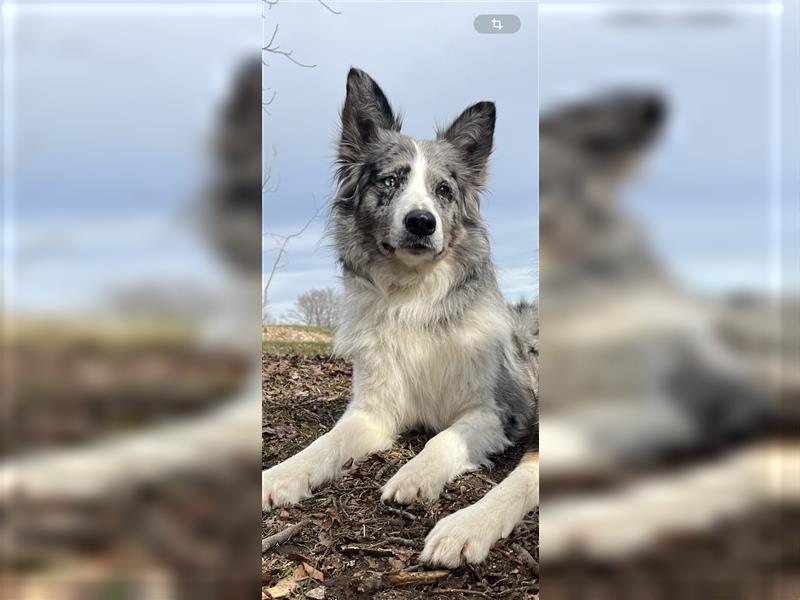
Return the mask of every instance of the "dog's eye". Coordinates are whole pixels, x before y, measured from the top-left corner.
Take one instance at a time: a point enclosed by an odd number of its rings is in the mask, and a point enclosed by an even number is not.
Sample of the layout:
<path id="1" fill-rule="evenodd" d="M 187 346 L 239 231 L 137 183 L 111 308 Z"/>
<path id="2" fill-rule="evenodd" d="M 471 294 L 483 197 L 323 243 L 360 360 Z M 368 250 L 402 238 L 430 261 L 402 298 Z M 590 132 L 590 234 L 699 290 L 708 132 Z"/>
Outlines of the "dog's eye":
<path id="1" fill-rule="evenodd" d="M 445 182 L 443 182 L 438 185 L 437 190 L 437 194 L 443 197 L 448 199 L 452 197 L 452 190 L 450 186 Z"/>
<path id="2" fill-rule="evenodd" d="M 395 176 L 386 176 L 388 177 L 384 177 L 381 181 L 382 186 L 386 187 L 387 188 L 392 188 L 396 187 L 397 183 L 397 180 Z"/>

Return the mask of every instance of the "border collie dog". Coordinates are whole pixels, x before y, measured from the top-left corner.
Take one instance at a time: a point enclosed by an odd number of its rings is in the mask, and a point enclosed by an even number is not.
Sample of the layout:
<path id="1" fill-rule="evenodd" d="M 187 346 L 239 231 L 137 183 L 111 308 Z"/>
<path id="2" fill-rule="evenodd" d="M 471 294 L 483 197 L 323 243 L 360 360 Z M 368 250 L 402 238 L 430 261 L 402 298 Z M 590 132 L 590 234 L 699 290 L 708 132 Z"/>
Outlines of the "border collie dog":
<path id="1" fill-rule="evenodd" d="M 537 366 L 538 360 L 538 317 L 535 305 L 509 306 L 500 293 L 492 261 L 487 229 L 479 211 L 479 197 L 486 181 L 496 116 L 493 102 L 474 103 L 431 140 L 416 140 L 401 133 L 401 122 L 377 83 L 363 71 L 351 69 L 347 78 L 347 95 L 341 115 L 341 135 L 338 147 L 337 191 L 329 220 L 345 287 L 342 319 L 335 335 L 335 352 L 353 362 L 352 398 L 345 412 L 333 428 L 296 455 L 262 473 L 262 500 L 265 511 L 300 501 L 341 472 L 343 465 L 390 447 L 399 434 L 420 426 L 434 433 L 421 452 L 401 468 L 383 485 L 381 500 L 403 504 L 436 499 L 447 483 L 464 473 L 488 464 L 490 457 L 517 443 L 528 448 L 519 466 L 480 501 L 441 520 L 428 535 L 421 560 L 450 567 L 483 560 L 496 540 L 505 536 L 538 502 Z"/>

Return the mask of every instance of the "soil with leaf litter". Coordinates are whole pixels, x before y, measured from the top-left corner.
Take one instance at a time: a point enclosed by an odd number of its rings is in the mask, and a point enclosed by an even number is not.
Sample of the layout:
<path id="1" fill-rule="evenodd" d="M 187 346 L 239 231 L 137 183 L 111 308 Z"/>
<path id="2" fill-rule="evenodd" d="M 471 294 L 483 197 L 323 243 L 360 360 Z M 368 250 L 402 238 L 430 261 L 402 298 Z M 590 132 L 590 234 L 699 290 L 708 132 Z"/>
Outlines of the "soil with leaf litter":
<path id="1" fill-rule="evenodd" d="M 297 505 L 264 514 L 262 537 L 268 546 L 262 556 L 262 597 L 415 599 L 420 598 L 538 598 L 538 513 L 532 513 L 509 537 L 496 543 L 485 563 L 450 570 L 430 568 L 417 562 L 428 532 L 440 518 L 477 501 L 515 466 L 522 452 L 514 449 L 496 459 L 494 468 L 464 475 L 448 486 L 440 498 L 432 503 L 403 506 L 380 503 L 380 487 L 404 464 L 422 449 L 429 435 L 419 432 L 403 436 L 391 449 L 347 467 L 343 476 Z M 324 355 L 307 356 L 263 354 L 263 467 L 269 467 L 289 457 L 330 429 L 342 413 L 349 397 L 351 372 L 350 364 Z"/>

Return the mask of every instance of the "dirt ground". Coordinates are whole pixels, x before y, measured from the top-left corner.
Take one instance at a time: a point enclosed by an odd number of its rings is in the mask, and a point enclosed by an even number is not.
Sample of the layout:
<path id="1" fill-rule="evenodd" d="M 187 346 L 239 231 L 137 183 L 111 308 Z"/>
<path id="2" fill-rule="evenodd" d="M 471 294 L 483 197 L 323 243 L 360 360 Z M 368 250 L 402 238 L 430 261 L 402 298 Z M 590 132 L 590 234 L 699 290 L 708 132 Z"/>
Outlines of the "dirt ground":
<path id="1" fill-rule="evenodd" d="M 41 327 L 24 331 L 0 350 L 0 369 L 7 381 L 11 399 L 0 413 L 0 459 L 15 451 L 76 447 L 98 437 L 133 431 L 156 421 L 198 414 L 234 394 L 240 388 L 249 363 L 244 357 L 221 350 L 200 347 L 188 334 L 155 328 L 104 331 L 100 328 L 80 330 L 62 330 L 54 325 L 52 334 L 46 335 Z"/>
<path id="2" fill-rule="evenodd" d="M 438 519 L 478 500 L 516 465 L 520 452 L 511 451 L 497 460 L 494 468 L 463 476 L 450 485 L 439 500 L 431 504 L 402 507 L 380 503 L 380 488 L 403 464 L 422 449 L 427 437 L 420 433 L 404 436 L 395 447 L 351 467 L 342 478 L 316 492 L 313 497 L 294 507 L 277 510 L 263 516 L 263 535 L 265 539 L 301 524 L 291 538 L 268 549 L 262 556 L 262 597 L 415 599 L 424 597 L 448 599 L 477 597 L 518 599 L 538 597 L 538 514 L 533 514 L 506 539 L 497 543 L 484 564 L 451 570 L 431 570 L 417 563 L 426 535 Z M 263 358 L 263 467 L 269 467 L 297 452 L 331 427 L 343 411 L 348 398 L 351 372 L 349 364 L 320 355 L 313 356 L 279 355 L 265 351 Z"/>
<path id="3" fill-rule="evenodd" d="M 380 504 L 380 487 L 425 444 L 427 437 L 420 433 L 404 436 L 394 448 L 351 467 L 344 476 L 297 506 L 263 515 L 262 540 L 291 530 L 295 532 L 288 540 L 274 544 L 262 554 L 262 598 L 376 598 L 380 599 L 453 598 L 536 598 L 540 597 L 538 537 L 538 512 L 533 514 L 505 540 L 498 541 L 484 564 L 451 570 L 431 570 L 417 563 L 426 535 L 438 519 L 479 499 L 511 470 L 520 456 L 515 451 L 499 458 L 494 468 L 463 476 L 450 485 L 440 499 L 432 504 L 403 507 Z M 543 596 L 551 600 L 579 599 L 692 600 L 796 600 L 800 595 L 800 508 L 795 505 L 764 507 L 727 522 L 710 532 L 676 535 L 652 546 L 639 556 L 621 563 L 572 559 L 562 564 L 546 563 Z M 262 465 L 267 468 L 295 453 L 332 427 L 348 400 L 351 370 L 346 362 L 331 359 L 309 343 L 276 348 L 266 345 L 262 359 L 263 383 Z"/>

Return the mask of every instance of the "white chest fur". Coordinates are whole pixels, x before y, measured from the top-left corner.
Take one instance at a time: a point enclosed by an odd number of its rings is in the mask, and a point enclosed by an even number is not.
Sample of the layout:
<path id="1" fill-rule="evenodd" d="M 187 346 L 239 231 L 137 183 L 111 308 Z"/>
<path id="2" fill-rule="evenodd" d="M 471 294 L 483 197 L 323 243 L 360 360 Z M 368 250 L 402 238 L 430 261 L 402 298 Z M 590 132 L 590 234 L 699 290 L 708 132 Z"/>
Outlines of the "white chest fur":
<path id="1" fill-rule="evenodd" d="M 436 431 L 444 429 L 467 410 L 490 405 L 499 362 L 498 348 L 510 339 L 511 327 L 506 311 L 490 298 L 480 299 L 453 320 L 432 320 L 435 303 L 441 299 L 433 281 L 428 286 L 385 292 L 364 289 L 348 290 L 344 319 L 336 335 L 336 352 L 351 358 L 354 364 L 354 403 L 366 405 L 386 414 L 402 429 L 421 425 Z"/>

